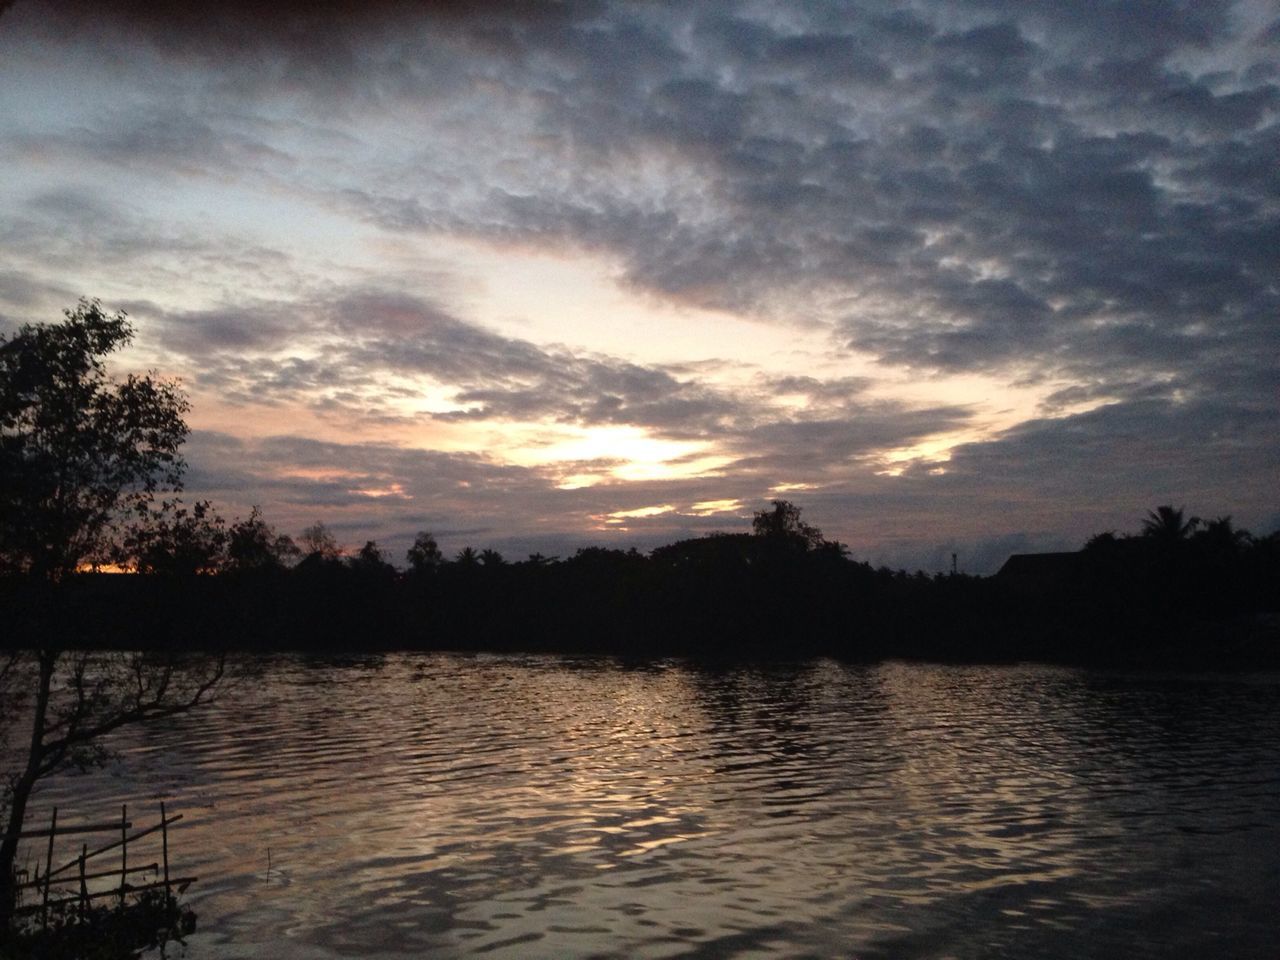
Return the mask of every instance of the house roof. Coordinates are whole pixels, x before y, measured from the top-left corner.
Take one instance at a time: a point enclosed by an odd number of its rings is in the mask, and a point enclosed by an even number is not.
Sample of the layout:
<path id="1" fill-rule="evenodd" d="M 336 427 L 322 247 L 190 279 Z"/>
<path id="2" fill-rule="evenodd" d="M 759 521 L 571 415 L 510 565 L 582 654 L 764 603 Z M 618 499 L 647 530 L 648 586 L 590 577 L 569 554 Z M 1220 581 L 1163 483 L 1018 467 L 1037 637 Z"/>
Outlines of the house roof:
<path id="1" fill-rule="evenodd" d="M 1073 574 L 1081 562 L 1082 556 L 1080 551 L 1011 555 L 997 573 L 996 577 L 1003 581 L 1033 586 L 1046 585 L 1062 582 Z"/>

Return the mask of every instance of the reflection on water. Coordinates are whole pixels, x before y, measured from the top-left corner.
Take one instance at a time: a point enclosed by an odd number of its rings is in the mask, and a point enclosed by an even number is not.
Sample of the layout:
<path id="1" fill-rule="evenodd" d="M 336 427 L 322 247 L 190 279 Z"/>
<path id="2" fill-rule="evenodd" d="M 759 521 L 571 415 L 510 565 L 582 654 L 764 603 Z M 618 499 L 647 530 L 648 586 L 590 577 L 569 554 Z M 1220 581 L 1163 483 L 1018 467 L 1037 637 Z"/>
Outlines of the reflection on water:
<path id="1" fill-rule="evenodd" d="M 545 657 L 406 655 L 336 663 L 284 658 L 259 661 L 261 676 L 226 689 L 219 703 L 165 728 L 134 731 L 111 769 L 54 781 L 37 797 L 37 812 L 55 802 L 88 819 L 165 797 L 187 816 L 173 840 L 183 868 L 202 878 L 190 894 L 201 920 L 189 957 L 829 957 L 1274 957 L 1280 889 L 1280 677 L 1195 678 L 1106 675 L 1038 667 L 842 666 L 834 663 L 733 669 Z"/>

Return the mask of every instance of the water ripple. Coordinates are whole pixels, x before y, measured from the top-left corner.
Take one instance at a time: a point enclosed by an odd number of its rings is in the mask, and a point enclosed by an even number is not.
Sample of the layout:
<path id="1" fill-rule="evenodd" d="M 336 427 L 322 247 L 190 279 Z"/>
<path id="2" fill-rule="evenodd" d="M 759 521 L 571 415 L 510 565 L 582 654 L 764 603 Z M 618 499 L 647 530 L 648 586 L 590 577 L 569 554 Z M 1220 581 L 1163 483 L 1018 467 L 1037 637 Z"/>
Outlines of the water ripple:
<path id="1" fill-rule="evenodd" d="M 887 957 L 1273 957 L 1275 899 L 1280 890 L 1280 679 L 1127 676 L 1030 667 L 842 666 L 831 662 L 724 670 L 666 661 L 638 668 L 591 658 L 407 655 L 330 661 L 276 657 L 243 662 L 246 674 L 210 708 L 119 740 L 120 760 L 106 770 L 54 780 L 36 799 L 92 817 L 166 798 L 186 815 L 173 840 L 184 867 L 203 878 L 190 893 L 201 920 L 187 955 L 198 960 L 249 957 Z"/>

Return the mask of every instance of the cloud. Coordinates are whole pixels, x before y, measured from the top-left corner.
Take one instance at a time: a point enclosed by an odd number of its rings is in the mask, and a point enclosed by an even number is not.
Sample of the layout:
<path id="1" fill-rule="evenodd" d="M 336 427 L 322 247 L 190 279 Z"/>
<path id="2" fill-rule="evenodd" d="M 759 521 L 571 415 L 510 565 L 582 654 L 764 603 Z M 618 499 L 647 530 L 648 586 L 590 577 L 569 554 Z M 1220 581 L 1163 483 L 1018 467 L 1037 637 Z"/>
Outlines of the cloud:
<path id="1" fill-rule="evenodd" d="M 963 495 L 983 522 L 1004 523 L 1009 504 L 1059 500 L 1058 536 L 1023 505 L 1007 521 L 1032 544 L 1077 534 L 1070 510 L 1099 521 L 1146 504 L 1155 490 L 1262 504 L 1276 459 L 1280 293 L 1280 29 L 1251 5 L 1212 0 L 968 2 L 661 5 L 592 3 L 506 4 L 89 4 L 22 0 L 3 11 L 0 159 L 14 172 L 4 191 L 0 322 L 14 324 L 92 280 L 131 285 L 146 345 L 188 368 L 198 387 L 231 403 L 297 405 L 332 416 L 395 422 L 419 387 L 443 391 L 430 416 L 452 427 L 503 422 L 636 427 L 666 438 L 705 441 L 731 461 L 718 481 L 679 488 L 690 496 L 761 498 L 771 483 L 809 481 L 829 517 L 877 497 L 899 524 L 926 523 L 927 505 Z M 768 324 L 830 332 L 830 358 L 809 376 L 782 367 L 751 377 L 728 343 L 714 368 L 575 349 L 544 333 L 521 339 L 475 321 L 464 298 L 421 277 L 410 254 L 439 239 L 596 257 L 636 296 L 727 311 Z M 943 475 L 910 466 L 894 485 L 870 469 L 878 453 L 973 425 L 973 404 L 881 400 L 870 370 L 928 385 L 948 376 L 1044 387 L 1038 418 L 954 451 Z M 580 516 L 671 501 L 655 487 L 613 487 L 568 498 L 536 470 L 511 494 L 547 516 Z M 424 471 L 467 470 L 484 484 L 508 482 L 481 463 L 421 461 Z M 365 504 L 342 481 L 307 493 L 344 510 Z M 364 476 L 369 491 L 404 482 L 402 464 Z M 372 465 L 392 453 L 356 446 L 341 454 Z M 458 510 L 499 510 L 501 505 L 468 494 Z M 891 532 L 866 530 L 867 542 L 894 544 Z M 958 544 L 981 540 L 953 519 Z M 837 368 L 854 354 L 858 376 Z"/>
<path id="2" fill-rule="evenodd" d="M 414 403 L 428 386 L 442 387 L 453 407 L 425 415 L 444 423 L 553 423 L 582 427 L 627 426 L 670 440 L 707 442 L 738 471 L 828 474 L 875 456 L 880 451 L 958 429 L 970 421 L 975 411 L 962 405 L 922 405 L 864 397 L 873 382 L 861 377 L 760 376 L 731 388 L 715 382 L 725 369 L 716 364 L 709 375 L 514 339 L 457 318 L 436 303 L 401 293 L 359 289 L 297 303 L 252 303 L 190 313 L 168 313 L 143 303 L 133 307 L 165 349 L 188 355 L 193 385 L 239 404 L 304 404 L 319 412 L 372 421 L 412 423 L 403 402 Z M 391 376 L 409 378 L 405 387 L 389 387 Z M 780 406 L 780 396 L 795 401 Z"/>

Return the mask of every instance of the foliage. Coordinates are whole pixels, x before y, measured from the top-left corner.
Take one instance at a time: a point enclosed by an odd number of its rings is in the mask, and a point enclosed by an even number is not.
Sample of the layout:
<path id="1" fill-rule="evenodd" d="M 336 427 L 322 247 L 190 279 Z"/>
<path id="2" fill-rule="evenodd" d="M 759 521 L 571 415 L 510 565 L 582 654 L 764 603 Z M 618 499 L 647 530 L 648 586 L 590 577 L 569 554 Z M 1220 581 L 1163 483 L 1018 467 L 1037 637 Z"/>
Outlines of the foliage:
<path id="1" fill-rule="evenodd" d="M 58 324 L 25 325 L 9 338 L 0 337 L 0 568 L 24 575 L 33 595 L 39 652 L 9 652 L 0 663 L 0 736 L 21 735 L 21 742 L 0 745 L 0 757 L 13 764 L 0 783 L 0 810 L 5 826 L 0 842 L 0 930 L 9 930 L 15 895 L 13 868 L 28 803 L 38 781 L 67 766 L 94 763 L 106 753 L 104 739 L 120 727 L 182 713 L 208 698 L 223 674 L 223 660 L 142 653 L 110 654 L 64 651 L 53 646 L 64 637 L 86 638 L 70 618 L 76 572 L 82 565 L 114 560 L 144 572 L 199 573 L 218 568 L 226 541 L 221 522 L 206 501 L 188 508 L 175 498 L 155 503 L 160 493 L 180 490 L 185 465 L 178 452 L 188 433 L 183 417 L 190 405 L 176 384 L 148 374 L 117 381 L 109 377 L 102 358 L 130 343 L 134 332 L 123 313 L 106 314 L 98 301 L 81 300 Z"/>
<path id="2" fill-rule="evenodd" d="M 443 555 L 433 535 L 425 531 L 421 531 L 416 536 L 413 544 L 407 552 L 406 559 L 412 571 L 417 574 L 424 574 L 437 570 L 444 562 Z"/>
<path id="3" fill-rule="evenodd" d="M 273 527 L 264 520 L 259 507 L 255 505 L 252 509 L 249 518 L 234 522 L 228 530 L 226 553 L 228 569 L 243 571 L 256 570 L 279 570 L 298 557 L 301 552 L 289 535 L 277 533 Z"/>
<path id="4" fill-rule="evenodd" d="M 84 564 L 108 559 L 114 524 L 123 515 L 145 510 L 159 491 L 180 489 L 184 465 L 178 451 L 188 432 L 183 417 L 190 405 L 176 384 L 148 374 L 115 381 L 107 374 L 102 357 L 126 346 L 134 335 L 124 313 L 106 314 L 98 301 L 81 300 L 61 323 L 25 325 L 9 338 L 0 335 L 0 567 L 57 580 Z"/>
<path id="5" fill-rule="evenodd" d="M 188 576 L 213 573 L 225 566 L 228 536 L 223 519 L 217 514 L 209 501 L 198 501 L 189 509 L 179 500 L 165 500 L 157 511 L 142 505 L 138 511 L 138 520 L 129 525 L 116 553 L 117 562 L 142 573 Z"/>
<path id="6" fill-rule="evenodd" d="M 394 578 L 396 572 L 394 567 L 386 560 L 383 552 L 374 540 L 369 540 L 349 562 L 352 569 L 366 577 L 375 577 L 385 579 Z"/>
<path id="7" fill-rule="evenodd" d="M 196 916 L 190 907 L 157 889 L 142 892 L 124 905 L 89 907 L 81 917 L 78 903 L 65 904 L 59 909 L 52 909 L 48 929 L 36 929 L 33 925 L 0 932 L 0 955 L 13 960 L 135 960 L 146 951 L 160 949 L 175 941 L 180 943 L 195 930 Z"/>
<path id="8" fill-rule="evenodd" d="M 820 530 L 801 520 L 801 509 L 793 503 L 783 500 L 772 500 L 772 509 L 755 512 L 753 519 L 753 531 L 755 535 L 776 543 L 787 544 L 803 550 L 813 549 L 823 546 L 826 542 Z"/>
<path id="9" fill-rule="evenodd" d="M 342 551 L 337 542 L 336 538 L 322 522 L 318 522 L 303 530 L 299 538 L 298 544 L 305 558 L 315 561 L 334 561 L 341 557 Z"/>
<path id="10" fill-rule="evenodd" d="M 1177 542 L 1188 538 L 1201 523 L 1200 518 L 1194 517 L 1184 521 L 1185 508 L 1175 508 L 1170 505 L 1161 505 L 1148 513 L 1142 524 L 1142 535 L 1156 541 L 1167 543 Z"/>

